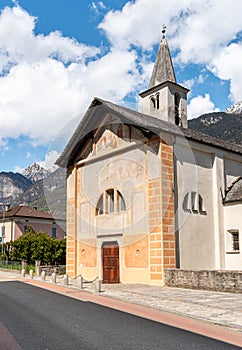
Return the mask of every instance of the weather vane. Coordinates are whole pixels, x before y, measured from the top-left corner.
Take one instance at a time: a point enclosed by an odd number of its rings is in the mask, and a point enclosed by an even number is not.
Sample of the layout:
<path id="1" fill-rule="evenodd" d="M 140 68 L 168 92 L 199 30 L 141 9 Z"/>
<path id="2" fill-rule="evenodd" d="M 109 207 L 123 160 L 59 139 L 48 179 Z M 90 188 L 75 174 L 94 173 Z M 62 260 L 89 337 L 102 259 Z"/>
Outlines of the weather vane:
<path id="1" fill-rule="evenodd" d="M 163 33 L 163 37 L 165 37 L 166 28 L 165 24 L 163 24 L 162 33 Z"/>

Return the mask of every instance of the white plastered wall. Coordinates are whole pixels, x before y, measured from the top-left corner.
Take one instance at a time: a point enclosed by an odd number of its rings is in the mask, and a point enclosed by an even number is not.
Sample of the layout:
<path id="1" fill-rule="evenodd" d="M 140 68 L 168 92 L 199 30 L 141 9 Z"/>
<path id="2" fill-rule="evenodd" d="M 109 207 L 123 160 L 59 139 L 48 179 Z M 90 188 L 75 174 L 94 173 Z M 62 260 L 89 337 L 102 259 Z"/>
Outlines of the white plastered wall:
<path id="1" fill-rule="evenodd" d="M 241 221 L 242 213 L 242 202 L 233 203 L 227 204 L 224 207 L 225 219 L 225 223 L 224 238 L 226 243 L 225 248 L 225 268 L 228 270 L 242 270 L 242 219 Z M 231 244 L 231 232 L 235 232 L 236 230 L 239 234 L 239 243 L 240 251 L 233 251 Z"/>

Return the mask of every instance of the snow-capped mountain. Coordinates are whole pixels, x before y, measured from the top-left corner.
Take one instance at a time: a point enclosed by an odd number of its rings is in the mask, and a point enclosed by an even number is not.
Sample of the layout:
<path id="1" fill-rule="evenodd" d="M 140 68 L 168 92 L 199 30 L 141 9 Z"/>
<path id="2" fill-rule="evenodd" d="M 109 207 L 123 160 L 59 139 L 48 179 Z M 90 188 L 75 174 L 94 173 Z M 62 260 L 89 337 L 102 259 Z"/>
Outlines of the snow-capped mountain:
<path id="1" fill-rule="evenodd" d="M 34 163 L 22 171 L 22 175 L 23 175 L 28 179 L 34 183 L 47 177 L 50 173 L 51 172 L 47 170 L 37 163 Z"/>
<path id="2" fill-rule="evenodd" d="M 240 101 L 239 101 L 228 108 L 227 107 L 226 113 L 231 113 L 238 114 L 242 113 L 242 100 Z"/>

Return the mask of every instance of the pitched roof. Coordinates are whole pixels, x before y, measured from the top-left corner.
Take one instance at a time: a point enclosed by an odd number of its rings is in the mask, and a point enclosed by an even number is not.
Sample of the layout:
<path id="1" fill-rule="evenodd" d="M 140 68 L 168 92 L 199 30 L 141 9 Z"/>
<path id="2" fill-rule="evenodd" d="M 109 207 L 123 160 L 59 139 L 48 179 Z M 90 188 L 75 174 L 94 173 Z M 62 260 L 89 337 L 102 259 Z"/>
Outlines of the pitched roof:
<path id="1" fill-rule="evenodd" d="M 21 217 L 25 217 L 38 219 L 51 220 L 55 220 L 53 216 L 50 214 L 46 212 L 36 210 L 36 209 L 25 206 L 18 206 L 11 208 L 4 212 L 4 217 L 6 218 Z M 0 219 L 2 219 L 3 218 L 3 212 L 1 212 L 0 215 Z"/>
<path id="2" fill-rule="evenodd" d="M 90 138 L 90 134 L 100 126 L 109 124 L 116 121 L 111 120 L 111 116 L 115 116 L 116 118 L 124 123 L 130 124 L 147 131 L 150 131 L 158 135 L 162 132 L 171 133 L 175 135 L 185 136 L 188 139 L 224 149 L 237 153 L 242 154 L 242 146 L 224 141 L 189 129 L 179 127 L 170 123 L 148 115 L 112 103 L 98 98 L 94 98 L 86 113 L 80 122 L 64 150 L 55 163 L 62 167 L 66 167 L 74 162 L 76 154 L 80 152 L 81 147 L 85 144 L 86 140 Z M 109 121 L 105 123 L 105 116 L 110 115 Z"/>
<path id="3" fill-rule="evenodd" d="M 170 81 L 176 83 L 176 79 L 175 75 L 172 61 L 168 44 L 166 39 L 163 35 L 159 48 L 153 70 L 151 78 L 149 85 L 149 89 L 165 81 Z"/>
<path id="4" fill-rule="evenodd" d="M 234 180 L 228 187 L 225 195 L 224 202 L 225 203 L 233 202 L 242 201 L 242 178 L 240 177 L 239 177 Z"/>

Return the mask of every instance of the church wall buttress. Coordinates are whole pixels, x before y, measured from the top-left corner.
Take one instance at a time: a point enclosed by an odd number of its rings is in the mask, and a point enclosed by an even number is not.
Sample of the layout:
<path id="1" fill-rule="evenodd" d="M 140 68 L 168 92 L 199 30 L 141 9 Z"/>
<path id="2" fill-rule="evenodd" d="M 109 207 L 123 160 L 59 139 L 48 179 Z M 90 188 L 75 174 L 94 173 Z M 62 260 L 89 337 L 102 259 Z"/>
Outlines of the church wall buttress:
<path id="1" fill-rule="evenodd" d="M 163 269 L 162 246 L 162 241 L 161 237 L 162 233 L 161 203 L 161 198 L 160 177 L 155 179 L 149 180 L 149 223 L 150 233 L 149 237 L 150 269 L 150 278 L 151 284 L 155 283 L 156 284 L 162 284 L 163 280 Z"/>
<path id="2" fill-rule="evenodd" d="M 66 273 L 72 277 L 75 277 L 76 273 L 76 248 L 77 244 L 76 239 L 76 198 L 75 200 L 76 194 L 76 170 L 72 169 L 69 173 L 67 180 L 67 230 L 66 253 Z"/>
<path id="3" fill-rule="evenodd" d="M 176 262 L 175 255 L 176 257 L 175 246 L 175 238 L 174 215 L 174 175 L 173 154 L 172 137 L 168 137 L 166 136 L 165 141 L 166 142 L 162 141 L 161 150 L 161 156 L 162 178 L 162 218 L 163 240 L 164 262 L 164 268 L 176 268 Z"/>

